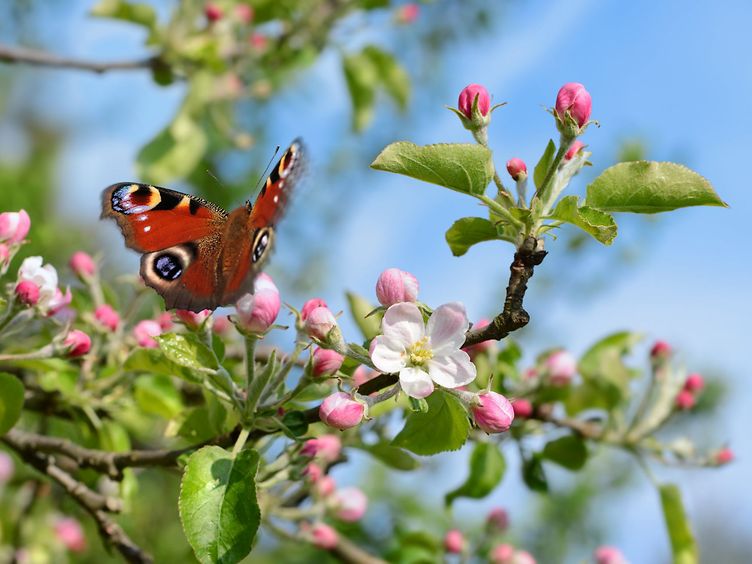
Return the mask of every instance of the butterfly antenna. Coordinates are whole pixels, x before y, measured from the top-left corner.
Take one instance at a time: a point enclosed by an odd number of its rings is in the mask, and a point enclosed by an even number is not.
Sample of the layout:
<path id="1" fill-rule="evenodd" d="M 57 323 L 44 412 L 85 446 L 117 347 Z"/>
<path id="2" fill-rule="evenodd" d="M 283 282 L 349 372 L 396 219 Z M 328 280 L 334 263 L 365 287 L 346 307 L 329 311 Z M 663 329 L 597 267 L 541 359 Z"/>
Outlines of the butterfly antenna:
<path id="1" fill-rule="evenodd" d="M 255 187 L 255 192 L 257 192 L 261 184 L 267 176 L 267 174 L 273 162 L 280 150 L 280 146 L 277 145 L 262 174 L 259 178 Z"/>
<path id="2" fill-rule="evenodd" d="M 210 169 L 206 169 L 206 173 L 214 179 L 221 188 L 226 189 L 224 185 L 220 180 Z"/>

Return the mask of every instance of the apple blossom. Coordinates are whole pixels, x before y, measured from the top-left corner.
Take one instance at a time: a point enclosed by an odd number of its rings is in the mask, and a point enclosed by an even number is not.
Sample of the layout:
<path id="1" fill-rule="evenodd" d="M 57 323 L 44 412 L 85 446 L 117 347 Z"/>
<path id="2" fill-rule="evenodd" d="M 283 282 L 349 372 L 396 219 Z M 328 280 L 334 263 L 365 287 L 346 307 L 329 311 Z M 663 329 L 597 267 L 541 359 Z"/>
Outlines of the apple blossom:
<path id="1" fill-rule="evenodd" d="M 79 522 L 75 518 L 66 517 L 58 520 L 54 526 L 55 535 L 60 542 L 69 550 L 73 552 L 83 552 L 86 548 L 86 541 L 83 529 Z"/>
<path id="2" fill-rule="evenodd" d="M 400 270 L 396 268 L 389 268 L 381 273 L 376 284 L 376 293 L 378 301 L 384 306 L 390 306 L 396 303 L 405 302 L 412 302 L 416 301 L 419 288 L 419 284 L 415 276 L 405 271 Z"/>
<path id="3" fill-rule="evenodd" d="M 96 307 L 94 314 L 96 320 L 104 327 L 113 332 L 116 331 L 120 323 L 120 317 L 117 311 L 108 304 L 104 304 Z"/>
<path id="4" fill-rule="evenodd" d="M 305 302 L 301 310 L 300 316 L 302 321 L 306 321 L 310 312 L 319 307 L 327 308 L 328 307 L 326 303 L 323 299 L 317 298 L 312 298 Z"/>
<path id="5" fill-rule="evenodd" d="M 450 303 L 438 306 L 424 326 L 422 314 L 414 303 L 399 303 L 389 307 L 382 321 L 382 334 L 374 338 L 371 353 L 372 360 L 377 369 L 385 373 L 399 373 L 400 386 L 410 397 L 423 398 L 433 393 L 434 383 L 447 388 L 456 388 L 472 382 L 476 376 L 476 368 L 465 351 L 460 350 L 469 325 L 464 306 L 459 303 Z"/>
<path id="6" fill-rule="evenodd" d="M 327 336 L 337 325 L 336 319 L 330 310 L 326 307 L 316 307 L 310 311 L 305 321 L 305 332 L 311 337 L 320 340 L 324 340 Z"/>
<path id="7" fill-rule="evenodd" d="M 584 143 L 576 139 L 570 146 L 564 156 L 564 160 L 566 161 L 570 160 L 585 147 Z"/>
<path id="8" fill-rule="evenodd" d="M 525 162 L 521 159 L 515 157 L 506 162 L 506 167 L 509 174 L 513 180 L 518 181 L 522 178 L 527 176 L 527 168 Z"/>
<path id="9" fill-rule="evenodd" d="M 446 552 L 452 554 L 458 554 L 462 553 L 465 547 L 465 538 L 461 531 L 457 529 L 451 529 L 446 534 L 444 538 L 444 547 Z"/>
<path id="10" fill-rule="evenodd" d="M 479 405 L 473 405 L 471 409 L 473 417 L 478 427 L 487 433 L 498 433 L 506 431 L 509 429 L 514 419 L 514 411 L 512 405 L 507 398 L 502 395 L 492 391 L 487 391 L 477 395 Z"/>
<path id="11" fill-rule="evenodd" d="M 72 296 L 69 286 L 64 294 L 59 288 L 55 288 L 55 292 L 54 295 L 47 305 L 47 315 L 52 316 L 62 312 L 67 309 L 68 309 L 68 313 L 72 313 L 75 318 L 75 312 L 66 307 L 72 302 Z"/>
<path id="12" fill-rule="evenodd" d="M 63 345 L 68 349 L 67 354 L 69 357 L 73 358 L 82 356 L 88 353 L 91 348 L 91 340 L 89 336 L 81 330 L 73 329 L 68 333 L 63 342 Z"/>
<path id="13" fill-rule="evenodd" d="M 577 363 L 573 356 L 568 351 L 562 350 L 554 352 L 548 356 L 545 362 L 546 371 L 552 385 L 557 386 L 564 386 L 569 384 L 577 369 Z"/>
<path id="14" fill-rule="evenodd" d="M 562 86 L 557 95 L 555 107 L 555 112 L 556 116 L 560 122 L 566 122 L 567 113 L 581 129 L 590 119 L 592 104 L 591 97 L 583 85 L 579 83 L 571 82 Z"/>
<path id="15" fill-rule="evenodd" d="M 505 531 L 509 526 L 509 519 L 508 512 L 504 509 L 500 507 L 495 507 L 488 514 L 486 520 L 487 523 L 490 528 L 500 532 Z"/>
<path id="16" fill-rule="evenodd" d="M 96 271 L 96 265 L 92 257 L 83 251 L 77 251 L 70 257 L 69 266 L 71 269 L 79 278 L 90 277 L 94 275 Z"/>
<path id="17" fill-rule="evenodd" d="M 312 357 L 312 367 L 313 375 L 316 377 L 330 376 L 338 371 L 344 361 L 344 356 L 332 350 L 317 347 L 314 351 Z"/>
<path id="18" fill-rule="evenodd" d="M 50 304 L 56 296 L 58 280 L 57 272 L 53 266 L 49 264 L 42 265 L 43 259 L 39 255 L 25 258 L 18 271 L 18 282 L 29 281 L 34 283 L 39 288 L 39 296 L 36 304 L 44 311 L 48 309 Z"/>
<path id="19" fill-rule="evenodd" d="M 534 410 L 532 403 L 528 400 L 523 398 L 519 398 L 512 401 L 511 403 L 514 411 L 515 417 L 525 418 L 529 418 L 533 414 Z"/>
<path id="20" fill-rule="evenodd" d="M 342 430 L 356 426 L 361 422 L 364 415 L 364 405 L 358 401 L 354 400 L 349 394 L 342 392 L 337 392 L 324 399 L 319 409 L 319 416 L 321 421 L 332 427 Z"/>
<path id="21" fill-rule="evenodd" d="M 695 394 L 699 392 L 703 389 L 704 385 L 704 380 L 701 374 L 697 373 L 692 373 L 687 376 L 684 385 L 684 390 L 688 391 L 691 393 Z"/>
<path id="22" fill-rule="evenodd" d="M 6 242 L 10 244 L 19 243 L 24 240 L 30 229 L 30 218 L 26 211 L 22 209 L 17 212 L 6 212 L 0 213 L 0 241 Z"/>
<path id="23" fill-rule="evenodd" d="M 463 89 L 460 94 L 458 100 L 458 110 L 469 120 L 473 120 L 473 106 L 477 96 L 477 108 L 482 117 L 488 116 L 490 109 L 490 97 L 486 88 L 478 84 L 470 84 Z"/>
<path id="24" fill-rule="evenodd" d="M 14 473 L 15 466 L 12 457 L 8 454 L 6 452 L 0 451 L 0 485 L 8 482 L 12 477 Z"/>
<path id="25" fill-rule="evenodd" d="M 28 306 L 32 306 L 36 305 L 39 299 L 40 293 L 39 287 L 33 282 L 29 280 L 23 280 L 16 285 L 15 290 L 16 295 L 22 303 Z"/>
<path id="26" fill-rule="evenodd" d="M 685 390 L 681 390 L 677 395 L 675 399 L 675 405 L 677 409 L 682 410 L 688 410 L 695 406 L 695 397 L 691 391 Z"/>
<path id="27" fill-rule="evenodd" d="M 612 546 L 603 545 L 597 548 L 593 554 L 596 564 L 628 564 L 626 559 L 619 549 Z"/>
<path id="28" fill-rule="evenodd" d="M 254 293 L 242 296 L 236 304 L 238 326 L 247 332 L 261 334 L 266 332 L 274 323 L 279 313 L 281 302 L 278 289 L 269 275 L 262 273 L 256 279 L 254 285 Z"/>
<path id="29" fill-rule="evenodd" d="M 330 526 L 323 523 L 315 523 L 310 530 L 311 542 L 320 549 L 330 550 L 336 547 L 339 541 L 338 534 L 336 530 Z"/>
<path id="30" fill-rule="evenodd" d="M 197 313 L 189 310 L 177 309 L 175 312 L 176 317 L 187 327 L 194 330 L 200 328 L 204 323 L 212 314 L 212 310 L 205 309 Z"/>
<path id="31" fill-rule="evenodd" d="M 147 348 L 158 348 L 158 343 L 154 338 L 162 333 L 162 329 L 159 323 L 153 320 L 142 320 L 133 328 L 133 334 L 139 346 Z"/>
<path id="32" fill-rule="evenodd" d="M 326 434 L 319 437 L 307 440 L 300 451 L 302 456 L 317 457 L 329 463 L 336 461 L 340 455 L 342 446 L 340 438 L 335 435 L 330 434 Z"/>
<path id="33" fill-rule="evenodd" d="M 334 505 L 336 508 L 336 514 L 339 519 L 348 522 L 356 522 L 360 520 L 366 512 L 368 500 L 365 494 L 358 487 L 347 487 L 337 490 L 334 496 Z"/>

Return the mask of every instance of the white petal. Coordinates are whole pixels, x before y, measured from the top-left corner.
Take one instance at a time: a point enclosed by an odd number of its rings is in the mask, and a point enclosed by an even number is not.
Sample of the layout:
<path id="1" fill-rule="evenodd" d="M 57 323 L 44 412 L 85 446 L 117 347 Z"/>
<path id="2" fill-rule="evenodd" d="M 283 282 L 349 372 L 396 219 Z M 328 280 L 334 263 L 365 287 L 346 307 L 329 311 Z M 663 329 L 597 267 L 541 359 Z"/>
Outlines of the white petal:
<path id="1" fill-rule="evenodd" d="M 387 309 L 382 322 L 382 328 L 384 336 L 400 342 L 403 346 L 408 347 L 418 341 L 424 336 L 425 328 L 422 316 L 417 306 L 412 303 L 399 303 L 391 306 Z"/>
<path id="2" fill-rule="evenodd" d="M 471 361 L 469 356 L 466 352 L 459 350 L 448 356 L 436 356 L 428 362 L 428 371 L 433 381 L 442 386 L 448 388 L 456 388 L 467 384 L 473 381 L 476 376 L 476 367 Z"/>
<path id="3" fill-rule="evenodd" d="M 399 377 L 401 388 L 410 396 L 417 399 L 424 398 L 431 394 L 434 390 L 434 386 L 430 376 L 424 371 L 418 368 L 412 367 L 405 367 L 400 372 Z"/>
<path id="4" fill-rule="evenodd" d="M 464 342 L 466 333 L 469 323 L 463 303 L 453 302 L 439 306 L 428 319 L 427 332 L 431 340 L 431 348 L 435 355 L 449 354 L 453 351 L 459 349 Z"/>
<path id="5" fill-rule="evenodd" d="M 400 342 L 383 335 L 381 335 L 374 338 L 374 343 L 371 354 L 371 358 L 377 369 L 384 373 L 397 373 L 405 367 L 405 348 Z"/>

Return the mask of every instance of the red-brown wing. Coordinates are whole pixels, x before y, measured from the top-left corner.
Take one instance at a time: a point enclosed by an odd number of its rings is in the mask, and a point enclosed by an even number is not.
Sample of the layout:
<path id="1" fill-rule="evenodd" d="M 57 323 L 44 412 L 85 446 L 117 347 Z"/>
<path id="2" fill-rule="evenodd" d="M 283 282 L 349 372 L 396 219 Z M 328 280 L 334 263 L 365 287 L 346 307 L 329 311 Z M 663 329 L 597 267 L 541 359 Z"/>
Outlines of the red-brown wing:
<path id="1" fill-rule="evenodd" d="M 254 229 L 265 227 L 274 227 L 284 212 L 291 190 L 302 172 L 304 161 L 303 154 L 304 148 L 300 139 L 295 139 L 273 168 L 269 176 L 266 180 L 253 205 L 250 217 L 250 226 Z"/>

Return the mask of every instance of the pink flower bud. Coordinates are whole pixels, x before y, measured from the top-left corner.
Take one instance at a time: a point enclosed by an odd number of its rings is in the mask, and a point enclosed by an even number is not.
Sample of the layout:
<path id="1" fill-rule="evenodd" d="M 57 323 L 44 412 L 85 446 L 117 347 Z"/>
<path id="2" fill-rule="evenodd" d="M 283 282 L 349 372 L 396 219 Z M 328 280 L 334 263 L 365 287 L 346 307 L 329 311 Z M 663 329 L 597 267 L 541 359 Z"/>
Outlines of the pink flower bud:
<path id="1" fill-rule="evenodd" d="M 446 534 L 444 540 L 444 548 L 447 553 L 456 554 L 461 554 L 465 546 L 465 539 L 461 531 L 457 529 L 451 529 Z"/>
<path id="2" fill-rule="evenodd" d="M 650 357 L 653 359 L 665 359 L 671 356 L 673 351 L 671 346 L 666 342 L 658 339 L 652 347 L 650 353 Z"/>
<path id="3" fill-rule="evenodd" d="M 318 307 L 311 310 L 305 321 L 305 328 L 306 332 L 311 338 L 315 338 L 320 340 L 324 340 L 330 331 L 337 326 L 336 318 L 327 307 Z"/>
<path id="4" fill-rule="evenodd" d="M 255 294 L 247 294 L 240 298 L 236 304 L 238 325 L 245 331 L 261 334 L 266 332 L 274 323 L 280 311 L 281 303 L 279 293 L 270 276 L 262 272 L 255 281 Z"/>
<path id="5" fill-rule="evenodd" d="M 26 211 L 23 209 L 17 212 L 6 212 L 0 213 L 0 241 L 4 241 L 10 244 L 18 243 L 24 240 L 30 229 L 30 219 Z"/>
<path id="6" fill-rule="evenodd" d="M 603 545 L 597 548 L 594 552 L 594 558 L 597 564 L 628 564 L 626 559 L 619 549 L 612 546 Z"/>
<path id="7" fill-rule="evenodd" d="M 113 332 L 116 331 L 120 323 L 120 317 L 117 311 L 108 304 L 104 304 L 98 307 L 97 307 L 94 313 L 95 319 L 104 327 Z"/>
<path id="8" fill-rule="evenodd" d="M 221 8 L 217 5 L 213 3 L 207 3 L 204 8 L 204 13 L 206 17 L 209 22 L 217 22 L 223 17 L 223 13 Z"/>
<path id="9" fill-rule="evenodd" d="M 54 531 L 57 538 L 68 550 L 75 552 L 83 552 L 86 548 L 86 541 L 83 529 L 78 521 L 73 518 L 67 517 L 58 520 L 54 526 Z"/>
<path id="10" fill-rule="evenodd" d="M 347 429 L 358 425 L 362 420 L 364 413 L 364 405 L 353 399 L 349 394 L 342 392 L 337 392 L 324 399 L 319 409 L 319 416 L 321 421 L 330 426 L 342 430 Z"/>
<path id="11" fill-rule="evenodd" d="M 220 316 L 215 318 L 212 328 L 214 332 L 218 335 L 222 336 L 226 336 L 230 332 L 232 328 L 232 324 L 227 316 Z"/>
<path id="12" fill-rule="evenodd" d="M 687 376 L 684 385 L 684 390 L 685 390 L 696 395 L 698 393 L 703 389 L 704 385 L 704 380 L 701 374 L 697 373 L 692 373 Z"/>
<path id="13" fill-rule="evenodd" d="M 511 402 L 515 416 L 516 417 L 525 418 L 529 418 L 533 414 L 534 410 L 532 403 L 528 400 L 523 398 L 519 398 Z"/>
<path id="14" fill-rule="evenodd" d="M 677 395 L 675 401 L 676 408 L 680 410 L 688 410 L 695 406 L 695 396 L 690 392 L 686 390 L 681 390 Z"/>
<path id="15" fill-rule="evenodd" d="M 40 289 L 35 283 L 29 280 L 23 280 L 17 284 L 15 290 L 16 295 L 22 303 L 28 306 L 33 306 L 37 304 L 40 294 Z"/>
<path id="16" fill-rule="evenodd" d="M 514 548 L 512 545 L 504 543 L 506 544 L 500 544 L 494 547 L 491 552 L 490 558 L 493 564 L 512 564 L 512 560 L 514 555 Z"/>
<path id="17" fill-rule="evenodd" d="M 319 307 L 328 307 L 326 303 L 323 299 L 317 298 L 312 298 L 305 302 L 301 310 L 301 320 L 306 321 L 310 312 Z"/>
<path id="18" fill-rule="evenodd" d="M 405 24 L 409 24 L 414 22 L 418 18 L 420 9 L 419 5 L 416 3 L 409 3 L 404 5 L 397 9 L 395 13 L 395 18 L 398 23 Z"/>
<path id="19" fill-rule="evenodd" d="M 507 511 L 502 508 L 498 507 L 492 509 L 487 516 L 487 523 L 489 527 L 499 532 L 505 531 L 509 526 L 509 517 Z"/>
<path id="20" fill-rule="evenodd" d="M 318 377 L 329 376 L 338 371 L 344 361 L 344 356 L 332 350 L 324 349 L 317 347 L 312 356 L 312 364 L 313 376 Z"/>
<path id="21" fill-rule="evenodd" d="M 527 168 L 525 162 L 521 159 L 517 158 L 513 158 L 506 162 L 506 167 L 508 172 L 513 180 L 518 181 L 525 178 L 527 175 Z"/>
<path id="22" fill-rule="evenodd" d="M 337 531 L 328 525 L 321 523 L 316 523 L 310 528 L 311 542 L 320 549 L 330 550 L 336 548 L 339 541 Z"/>
<path id="23" fill-rule="evenodd" d="M 313 484 L 317 483 L 323 475 L 323 471 L 319 465 L 313 463 L 309 463 L 303 470 L 302 475 Z"/>
<path id="24" fill-rule="evenodd" d="M 239 21 L 246 24 L 250 23 L 253 19 L 254 15 L 254 11 L 252 7 L 246 4 L 237 4 L 234 9 L 235 15 Z"/>
<path id="25" fill-rule="evenodd" d="M 10 264 L 10 251 L 7 245 L 3 243 L 0 243 L 0 268 L 5 267 Z"/>
<path id="26" fill-rule="evenodd" d="M 170 312 L 162 312 L 157 316 L 156 320 L 162 332 L 170 331 L 173 327 L 173 323 L 172 316 Z"/>
<path id="27" fill-rule="evenodd" d="M 508 430 L 514 419 L 514 411 L 511 403 L 502 395 L 491 391 L 480 393 L 477 397 L 481 404 L 472 406 L 471 410 L 477 426 L 487 433 L 500 433 Z"/>
<path id="28" fill-rule="evenodd" d="M 340 457 L 342 447 L 340 438 L 335 435 L 327 434 L 316 438 L 310 439 L 305 442 L 301 451 L 301 456 L 318 457 L 324 461 L 330 463 L 335 461 Z"/>
<path id="29" fill-rule="evenodd" d="M 314 483 L 315 487 L 315 491 L 318 496 L 323 498 L 332 495 L 336 490 L 336 484 L 334 480 L 331 476 L 323 475 Z"/>
<path id="30" fill-rule="evenodd" d="M 68 348 L 67 356 L 73 358 L 82 356 L 88 353 L 91 348 L 91 339 L 87 334 L 79 330 L 73 329 L 68 333 L 63 342 L 64 346 Z"/>
<path id="31" fill-rule="evenodd" d="M 358 387 L 378 376 L 380 373 L 374 370 L 372 370 L 361 364 L 354 372 L 352 376 L 352 382 L 353 386 Z"/>
<path id="32" fill-rule="evenodd" d="M 458 100 L 458 108 L 461 113 L 465 115 L 467 119 L 473 119 L 472 110 L 476 95 L 478 99 L 477 107 L 483 117 L 487 116 L 490 110 L 490 97 L 486 88 L 478 84 L 470 84 L 463 89 L 460 94 Z"/>
<path id="33" fill-rule="evenodd" d="M 189 310 L 177 309 L 175 312 L 176 317 L 187 327 L 194 330 L 200 328 L 203 324 L 212 314 L 212 310 L 205 309 L 198 313 Z"/>
<path id="34" fill-rule="evenodd" d="M 366 496 L 359 488 L 353 487 L 346 487 L 337 491 L 334 497 L 334 501 L 336 508 L 336 514 L 339 519 L 348 522 L 356 522 L 360 520 L 366 512 L 368 501 Z"/>
<path id="35" fill-rule="evenodd" d="M 12 457 L 5 452 L 0 451 L 0 486 L 3 484 L 8 482 L 12 477 L 14 473 L 15 466 Z"/>
<path id="36" fill-rule="evenodd" d="M 93 276 L 96 271 L 96 265 L 92 257 L 83 251 L 77 251 L 70 257 L 69 266 L 74 273 L 80 278 L 89 277 Z"/>
<path id="37" fill-rule="evenodd" d="M 376 284 L 376 293 L 378 301 L 383 305 L 388 307 L 396 303 L 405 302 L 414 302 L 417 298 L 419 286 L 417 279 L 410 273 L 394 268 L 389 268 L 381 273 Z"/>
<path id="38" fill-rule="evenodd" d="M 153 320 L 142 320 L 133 328 L 133 334 L 139 346 L 147 348 L 158 348 L 158 343 L 154 338 L 162 333 L 162 329 L 159 323 Z"/>
<path id="39" fill-rule="evenodd" d="M 579 140 L 575 140 L 570 146 L 566 153 L 565 152 L 564 160 L 570 160 L 576 156 L 585 146 L 585 144 Z"/>
<path id="40" fill-rule="evenodd" d="M 557 386 L 564 386 L 569 384 L 577 369 L 577 364 L 575 359 L 567 350 L 554 351 L 546 360 L 545 365 L 548 376 L 552 385 Z"/>
<path id="41" fill-rule="evenodd" d="M 732 450 L 728 447 L 724 447 L 715 453 L 714 458 L 715 464 L 720 465 L 724 465 L 730 463 L 734 458 L 734 454 Z"/>
<path id="42" fill-rule="evenodd" d="M 566 83 L 559 91 L 557 95 L 555 109 L 556 114 L 559 120 L 564 121 L 568 111 L 578 126 L 582 127 L 587 123 L 590 118 L 592 105 L 591 97 L 583 85 L 579 83 Z"/>
<path id="43" fill-rule="evenodd" d="M 258 51 L 263 51 L 267 47 L 268 43 L 268 38 L 266 35 L 259 33 L 253 33 L 250 38 L 250 43 L 252 47 Z"/>
<path id="44" fill-rule="evenodd" d="M 468 353 L 472 360 L 474 360 L 476 356 L 495 347 L 495 340 L 487 340 L 461 349 Z M 472 330 L 481 329 L 489 325 L 490 321 L 484 318 L 477 321 L 472 327 Z"/>

